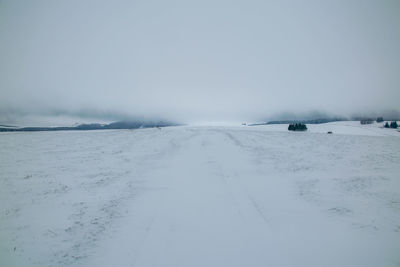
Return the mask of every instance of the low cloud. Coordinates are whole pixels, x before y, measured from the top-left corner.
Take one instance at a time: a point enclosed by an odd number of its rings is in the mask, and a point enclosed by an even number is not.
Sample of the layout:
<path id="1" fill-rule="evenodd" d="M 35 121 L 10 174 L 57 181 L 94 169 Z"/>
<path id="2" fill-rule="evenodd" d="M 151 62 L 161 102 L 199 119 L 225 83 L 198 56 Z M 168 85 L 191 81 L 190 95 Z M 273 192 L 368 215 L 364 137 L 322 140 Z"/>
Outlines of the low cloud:
<path id="1" fill-rule="evenodd" d="M 257 121 L 272 118 L 326 116 L 351 116 L 356 113 L 377 114 L 386 110 L 397 110 L 400 97 L 400 30 L 400 2 L 374 1 L 361 4 L 342 0 L 329 2 L 312 0 L 302 1 L 204 1 L 198 2 L 176 1 L 69 1 L 21 1 L 3 0 L 0 5 L 0 119 L 2 123 L 57 118 L 71 124 L 75 120 L 112 121 L 134 118 L 167 118 L 184 122 L 233 120 L 240 121 Z"/>

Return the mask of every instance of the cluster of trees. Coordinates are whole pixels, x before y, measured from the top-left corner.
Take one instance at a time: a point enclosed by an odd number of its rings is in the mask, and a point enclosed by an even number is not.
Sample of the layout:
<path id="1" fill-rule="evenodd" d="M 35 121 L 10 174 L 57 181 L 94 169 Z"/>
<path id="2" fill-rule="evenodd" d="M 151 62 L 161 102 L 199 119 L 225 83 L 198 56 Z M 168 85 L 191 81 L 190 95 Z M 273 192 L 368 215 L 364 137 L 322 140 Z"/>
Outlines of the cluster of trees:
<path id="1" fill-rule="evenodd" d="M 390 128 L 397 129 L 398 127 L 398 125 L 396 121 L 392 121 L 389 125 L 389 121 L 388 123 L 387 121 L 384 127 L 386 128 Z"/>
<path id="2" fill-rule="evenodd" d="M 307 130 L 307 126 L 305 124 L 301 123 L 295 123 L 293 124 L 289 124 L 288 130 L 291 131 L 305 131 Z"/>
<path id="3" fill-rule="evenodd" d="M 362 124 L 372 124 L 373 122 L 373 120 L 371 119 L 364 119 L 359 122 Z"/>

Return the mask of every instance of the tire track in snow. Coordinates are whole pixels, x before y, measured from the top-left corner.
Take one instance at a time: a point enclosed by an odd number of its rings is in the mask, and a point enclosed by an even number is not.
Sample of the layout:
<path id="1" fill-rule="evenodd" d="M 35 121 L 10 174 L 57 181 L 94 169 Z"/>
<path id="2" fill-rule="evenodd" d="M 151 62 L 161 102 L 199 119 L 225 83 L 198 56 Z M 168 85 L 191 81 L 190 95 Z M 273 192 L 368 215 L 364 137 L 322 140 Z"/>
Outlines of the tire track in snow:
<path id="1" fill-rule="evenodd" d="M 245 217 L 242 212 L 240 207 L 239 202 L 235 196 L 229 183 L 227 180 L 226 175 L 222 170 L 221 166 L 217 165 L 215 165 L 215 169 L 216 167 L 218 171 L 218 175 L 217 175 L 223 183 L 224 184 L 224 188 L 229 196 L 238 214 L 244 222 L 245 218 Z"/>
<path id="2" fill-rule="evenodd" d="M 143 250 L 143 246 L 148 238 L 149 235 L 151 231 L 153 225 L 156 218 L 156 216 L 152 216 L 149 221 L 145 227 L 144 233 L 142 238 L 135 250 L 135 255 L 133 256 L 132 265 L 130 266 L 136 266 L 136 264 L 140 255 L 141 250 Z"/>
<path id="3" fill-rule="evenodd" d="M 257 201 L 255 201 L 255 200 L 249 193 L 248 196 L 251 201 L 253 206 L 265 223 L 265 224 L 269 225 L 269 222 L 267 218 L 261 208 L 261 207 Z"/>
<path id="4" fill-rule="evenodd" d="M 262 209 L 262 206 L 256 201 L 254 197 L 252 197 L 245 185 L 241 183 L 236 182 L 235 186 L 240 195 L 245 195 L 248 201 L 242 200 L 249 203 L 249 205 L 245 205 L 252 207 L 256 214 L 260 217 L 264 224 L 270 227 L 270 225 L 267 217 Z M 230 141 L 236 146 L 234 147 L 239 149 L 238 154 L 243 155 L 247 147 L 238 139 L 232 135 L 232 133 L 222 130 L 217 131 L 224 136 L 227 136 Z M 242 218 L 245 218 L 240 208 L 239 202 L 235 196 L 232 189 L 233 185 L 232 183 L 228 183 L 226 177 L 230 177 L 220 166 L 220 170 L 221 176 L 226 184 L 233 200 L 236 203 L 237 207 L 241 214 Z M 239 180 L 236 173 L 236 177 L 235 181 Z M 228 179 L 231 181 L 234 179 Z M 231 167 L 233 166 L 228 166 Z"/>

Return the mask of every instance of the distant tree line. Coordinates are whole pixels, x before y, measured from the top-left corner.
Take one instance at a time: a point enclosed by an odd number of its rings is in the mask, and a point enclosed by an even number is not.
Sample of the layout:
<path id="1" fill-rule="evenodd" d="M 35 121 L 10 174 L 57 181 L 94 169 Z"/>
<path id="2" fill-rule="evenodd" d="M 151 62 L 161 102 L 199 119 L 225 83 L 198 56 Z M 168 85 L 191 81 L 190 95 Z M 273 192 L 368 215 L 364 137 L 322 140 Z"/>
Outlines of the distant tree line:
<path id="1" fill-rule="evenodd" d="M 264 123 L 250 124 L 249 126 L 265 125 L 276 124 L 293 124 L 297 123 L 310 124 L 320 124 L 332 122 L 342 121 L 346 121 L 349 119 L 338 117 L 336 118 L 321 118 L 317 119 L 299 120 L 284 120 L 270 121 L 266 123 Z"/>
<path id="2" fill-rule="evenodd" d="M 373 122 L 373 120 L 371 119 L 362 119 L 364 120 L 360 120 L 360 123 L 364 125 L 365 124 L 372 124 Z"/>
<path id="3" fill-rule="evenodd" d="M 83 124 L 71 127 L 26 127 L 20 128 L 0 127 L 0 132 L 7 132 L 28 131 L 58 131 L 81 130 L 96 130 L 119 129 L 129 129 L 152 128 L 159 127 L 176 126 L 180 125 L 175 123 L 164 121 L 118 121 L 120 122 L 115 122 L 108 124 L 100 124 L 96 123 L 90 124 Z"/>
<path id="4" fill-rule="evenodd" d="M 359 117 L 355 120 L 359 120 L 361 124 L 372 124 L 375 120 L 377 123 L 381 123 L 385 121 L 383 117 L 381 116 L 379 117 L 377 117 L 376 120 L 373 119 L 369 117 Z M 386 118 L 387 121 L 398 121 L 398 119 L 394 118 Z"/>

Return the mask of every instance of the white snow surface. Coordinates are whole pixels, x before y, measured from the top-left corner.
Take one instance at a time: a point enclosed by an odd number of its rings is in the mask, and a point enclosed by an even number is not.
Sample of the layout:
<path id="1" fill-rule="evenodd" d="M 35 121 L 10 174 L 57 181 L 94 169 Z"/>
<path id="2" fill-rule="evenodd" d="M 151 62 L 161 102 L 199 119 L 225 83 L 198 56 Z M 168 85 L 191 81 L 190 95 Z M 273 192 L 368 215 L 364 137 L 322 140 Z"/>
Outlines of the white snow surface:
<path id="1" fill-rule="evenodd" d="M 357 122 L 339 122 L 310 126 L 308 132 L 287 132 L 287 125 L 247 126 L 191 126 L 130 130 L 0 133 L 0 266 L 135 266 L 146 267 L 169 266 L 173 267 L 274 266 L 400 266 L 400 134 L 397 130 L 381 128 L 382 124 L 361 125 Z"/>

